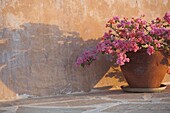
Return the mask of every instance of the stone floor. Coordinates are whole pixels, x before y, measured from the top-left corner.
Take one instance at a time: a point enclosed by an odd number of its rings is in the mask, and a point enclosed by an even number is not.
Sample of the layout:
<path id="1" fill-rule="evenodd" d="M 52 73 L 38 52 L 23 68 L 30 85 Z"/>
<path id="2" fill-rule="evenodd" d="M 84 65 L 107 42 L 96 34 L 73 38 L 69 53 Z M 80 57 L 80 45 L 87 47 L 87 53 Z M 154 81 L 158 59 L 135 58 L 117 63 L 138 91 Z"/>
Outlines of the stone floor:
<path id="1" fill-rule="evenodd" d="M 170 113 L 170 86 L 168 86 L 166 90 L 162 92 L 156 93 L 127 93 L 120 91 L 122 90 L 110 91 L 94 91 L 90 93 L 86 94 L 75 94 L 63 96 L 56 96 L 40 98 L 30 98 L 4 102 L 0 102 L 0 113 Z"/>

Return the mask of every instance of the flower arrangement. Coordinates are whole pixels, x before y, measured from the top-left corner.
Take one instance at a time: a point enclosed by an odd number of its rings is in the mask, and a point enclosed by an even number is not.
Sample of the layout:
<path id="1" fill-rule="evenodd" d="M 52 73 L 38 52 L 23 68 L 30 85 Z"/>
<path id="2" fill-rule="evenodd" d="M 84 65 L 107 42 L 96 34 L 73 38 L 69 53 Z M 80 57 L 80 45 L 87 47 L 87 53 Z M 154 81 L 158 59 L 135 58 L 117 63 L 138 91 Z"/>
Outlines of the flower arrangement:
<path id="1" fill-rule="evenodd" d="M 105 32 L 103 37 L 102 37 L 100 42 L 98 43 L 94 49 L 84 51 L 77 59 L 76 62 L 77 65 L 81 65 L 83 67 L 89 65 L 98 58 L 98 54 L 101 53 L 105 55 L 111 56 L 111 60 L 115 60 L 116 63 L 120 65 L 125 65 L 126 62 L 130 62 L 130 60 L 125 53 L 130 52 L 136 52 L 142 49 L 146 49 L 146 51 L 148 55 L 152 55 L 155 51 L 160 50 L 164 50 L 168 52 L 170 48 L 170 12 L 168 12 L 164 15 L 163 19 L 159 18 L 157 18 L 151 21 L 152 22 L 148 22 L 143 18 L 146 16 L 142 15 L 141 17 L 137 18 L 132 17 L 131 19 L 126 18 L 120 19 L 120 18 L 116 16 L 111 19 L 107 22 L 106 27 L 109 28 L 108 32 Z"/>

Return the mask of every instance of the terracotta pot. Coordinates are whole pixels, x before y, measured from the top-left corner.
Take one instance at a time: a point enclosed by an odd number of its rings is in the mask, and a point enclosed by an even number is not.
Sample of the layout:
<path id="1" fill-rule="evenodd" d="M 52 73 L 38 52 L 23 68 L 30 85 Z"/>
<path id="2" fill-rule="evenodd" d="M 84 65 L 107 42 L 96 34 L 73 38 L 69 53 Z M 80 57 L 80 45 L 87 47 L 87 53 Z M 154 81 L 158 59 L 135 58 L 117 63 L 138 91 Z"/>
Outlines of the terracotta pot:
<path id="1" fill-rule="evenodd" d="M 154 54 L 150 55 L 147 54 L 146 50 L 140 50 L 136 53 L 132 52 L 127 53 L 127 55 L 130 59 L 130 62 L 125 64 L 126 65 L 121 66 L 121 69 L 126 80 L 129 85 L 129 87 L 134 88 L 156 88 L 160 87 L 162 81 L 167 71 L 168 67 L 168 62 L 167 58 L 163 53 L 163 51 L 156 51 Z"/>

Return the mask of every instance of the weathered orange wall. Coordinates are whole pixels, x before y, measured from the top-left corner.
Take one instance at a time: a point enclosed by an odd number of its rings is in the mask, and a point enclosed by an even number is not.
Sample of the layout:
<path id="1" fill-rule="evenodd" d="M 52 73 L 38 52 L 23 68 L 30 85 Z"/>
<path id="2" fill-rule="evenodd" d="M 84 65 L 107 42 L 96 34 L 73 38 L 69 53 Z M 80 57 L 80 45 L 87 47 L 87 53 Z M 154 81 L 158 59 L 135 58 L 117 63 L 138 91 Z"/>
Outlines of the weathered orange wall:
<path id="1" fill-rule="evenodd" d="M 91 46 L 97 43 L 100 36 L 102 36 L 105 30 L 105 24 L 114 14 L 122 17 L 127 16 L 129 17 L 134 16 L 139 16 L 144 13 L 148 19 L 159 16 L 163 16 L 166 11 L 170 10 L 170 0 L 1 0 L 0 3 L 0 74 L 0 94 L 0 98 L 8 98 L 15 97 L 15 94 L 25 94 L 42 96 L 43 95 L 53 95 L 69 93 L 78 91 L 89 91 L 93 87 L 112 85 L 114 87 L 118 87 L 126 82 L 124 80 L 120 75 L 122 73 L 118 69 L 114 69 L 114 72 L 108 71 L 111 65 L 108 61 L 102 58 L 91 66 L 91 68 L 84 69 L 74 66 L 75 59 L 82 50 Z M 170 77 L 167 76 L 165 81 L 169 81 Z"/>

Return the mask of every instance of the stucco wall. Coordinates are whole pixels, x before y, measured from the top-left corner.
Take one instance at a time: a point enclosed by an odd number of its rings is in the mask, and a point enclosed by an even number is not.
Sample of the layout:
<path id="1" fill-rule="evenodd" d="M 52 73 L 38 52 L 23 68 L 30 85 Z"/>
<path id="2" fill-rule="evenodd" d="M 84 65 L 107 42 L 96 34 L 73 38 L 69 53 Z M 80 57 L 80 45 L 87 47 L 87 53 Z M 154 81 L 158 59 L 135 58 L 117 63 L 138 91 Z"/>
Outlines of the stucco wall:
<path id="1" fill-rule="evenodd" d="M 144 13 L 148 19 L 159 16 L 163 16 L 166 11 L 170 10 L 170 0 L 0 0 L 0 72 L 0 99 L 15 97 L 18 94 L 25 94 L 41 96 L 44 95 L 53 95 L 84 91 L 88 92 L 93 86 L 107 86 L 111 85 L 114 87 L 118 87 L 122 84 L 126 84 L 124 80 L 121 76 L 119 69 L 114 69 L 114 71 L 108 71 L 112 64 L 103 58 L 101 57 L 100 61 L 95 62 L 90 68 L 84 69 L 74 66 L 75 59 L 82 50 L 92 46 L 98 42 L 99 37 L 101 37 L 106 29 L 105 28 L 105 24 L 114 14 L 122 17 L 127 16 L 129 17 L 134 16 L 139 16 Z M 170 77 L 167 76 L 165 81 L 170 81 Z"/>

